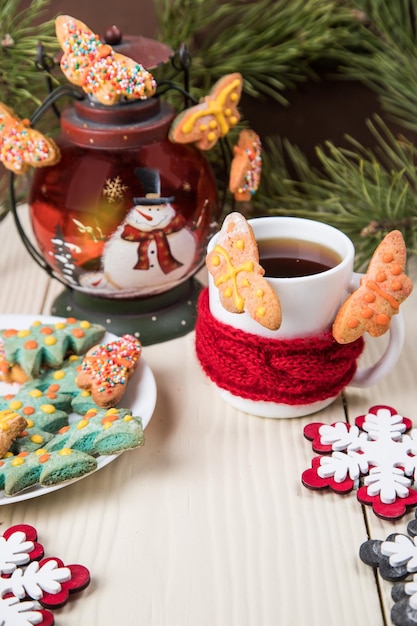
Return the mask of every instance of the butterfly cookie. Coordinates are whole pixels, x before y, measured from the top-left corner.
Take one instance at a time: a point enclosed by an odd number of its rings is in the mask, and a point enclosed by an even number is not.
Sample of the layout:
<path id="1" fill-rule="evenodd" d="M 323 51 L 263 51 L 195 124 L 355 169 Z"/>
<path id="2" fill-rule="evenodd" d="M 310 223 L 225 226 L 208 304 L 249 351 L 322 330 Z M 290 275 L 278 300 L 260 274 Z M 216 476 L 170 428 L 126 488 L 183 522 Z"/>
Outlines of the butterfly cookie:
<path id="1" fill-rule="evenodd" d="M 262 166 L 261 147 L 261 142 L 259 136 L 252 130 L 245 129 L 240 132 L 238 142 L 234 147 L 234 156 L 231 165 L 229 184 L 229 188 L 237 201 L 249 201 L 258 188 L 260 180 Z"/>
<path id="2" fill-rule="evenodd" d="M 52 139 L 48 138 L 38 131 L 31 127 L 29 120 L 25 119 L 23 120 L 18 117 L 13 110 L 4 104 L 0 102 L 0 160 L 7 169 L 18 175 L 23 174 L 31 167 L 37 168 L 52 165 L 59 161 L 60 157 L 60 152 L 58 147 Z"/>
<path id="3" fill-rule="evenodd" d="M 398 313 L 400 304 L 409 296 L 413 288 L 413 284 L 410 278 L 404 273 L 406 262 L 406 249 L 402 234 L 397 229 L 387 234 L 375 251 L 370 263 L 366 274 L 362 277 L 360 287 L 349 296 L 338 312 L 332 328 L 333 335 L 337 342 L 341 344 L 351 343 L 367 332 L 374 337 L 382 335 L 388 330 L 392 316 Z"/>
<path id="4" fill-rule="evenodd" d="M 246 219 L 240 213 L 232 212 L 225 218 L 215 248 L 206 256 L 206 265 L 219 291 L 220 300 L 224 308 L 233 313 L 240 313 L 247 312 L 252 318 L 263 326 L 271 330 L 276 330 L 280 327 L 282 318 L 280 302 L 275 292 L 264 277 L 264 270 L 259 263 L 259 256 L 258 249 L 252 229 Z"/>
<path id="5" fill-rule="evenodd" d="M 177 143 L 194 143 L 202 150 L 210 150 L 220 138 L 226 135 L 240 120 L 240 114 L 237 108 L 241 96 L 243 79 L 239 73 L 233 73 L 225 76 L 215 83 L 210 93 L 198 104 L 187 109 L 176 117 L 170 130 L 169 136 L 171 141 Z"/>
<path id="6" fill-rule="evenodd" d="M 60 62 L 63 73 L 70 82 L 81 87 L 87 93 L 104 105 L 112 105 L 123 99 L 146 99 L 155 94 L 156 84 L 154 77 L 139 63 L 130 58 L 115 52 L 111 46 L 101 42 L 99 37 L 82 22 L 69 16 L 65 15 L 57 18 L 55 22 L 57 38 L 64 52 Z"/>

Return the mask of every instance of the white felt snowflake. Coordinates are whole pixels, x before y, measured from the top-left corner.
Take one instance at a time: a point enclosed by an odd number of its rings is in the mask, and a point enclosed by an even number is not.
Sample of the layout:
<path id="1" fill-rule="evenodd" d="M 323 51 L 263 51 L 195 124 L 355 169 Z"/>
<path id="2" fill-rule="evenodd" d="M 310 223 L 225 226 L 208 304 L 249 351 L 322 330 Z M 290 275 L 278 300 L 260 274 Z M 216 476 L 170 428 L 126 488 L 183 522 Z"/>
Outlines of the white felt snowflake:
<path id="1" fill-rule="evenodd" d="M 81 590 L 88 585 L 90 579 L 88 570 L 80 565 L 73 565 L 65 566 L 59 558 L 42 558 L 44 554 L 43 546 L 37 542 L 37 534 L 35 529 L 27 524 L 10 527 L 0 538 L 0 626 L 29 626 L 33 625 L 50 626 L 54 623 L 54 617 L 49 608 L 62 606 L 68 598 L 69 592 Z"/>
<path id="2" fill-rule="evenodd" d="M 120 176 L 115 177 L 117 178 L 111 179 L 107 179 L 105 185 L 103 189 L 103 195 L 106 196 L 109 203 L 115 202 L 117 199 L 121 199 L 123 197 L 123 193 L 127 188 L 127 186 L 123 185 Z"/>
<path id="3" fill-rule="evenodd" d="M 353 426 L 341 421 L 331 425 L 316 423 L 310 424 L 304 428 L 304 435 L 312 441 L 313 450 L 325 454 L 313 459 L 312 466 L 302 474 L 303 485 L 312 489 L 330 488 L 335 492 L 346 493 L 358 487 L 357 497 L 362 504 L 371 504 L 375 513 L 381 517 L 389 519 L 399 518 L 405 513 L 408 506 L 417 504 L 417 491 L 413 489 L 417 474 L 417 428 L 410 431 L 412 424 L 410 420 L 400 415 L 391 406 L 379 405 L 371 408 L 367 414 L 357 417 Z"/>

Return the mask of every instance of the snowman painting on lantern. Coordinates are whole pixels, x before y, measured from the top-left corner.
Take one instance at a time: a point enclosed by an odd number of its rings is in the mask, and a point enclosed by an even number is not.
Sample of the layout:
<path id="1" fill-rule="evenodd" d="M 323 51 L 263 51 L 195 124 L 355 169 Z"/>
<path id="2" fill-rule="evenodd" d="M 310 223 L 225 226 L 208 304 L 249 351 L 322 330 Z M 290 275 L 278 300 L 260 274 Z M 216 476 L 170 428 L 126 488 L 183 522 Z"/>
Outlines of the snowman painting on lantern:
<path id="1" fill-rule="evenodd" d="M 124 297 L 155 294 L 172 288 L 181 282 L 194 270 L 197 242 L 192 230 L 187 227 L 185 218 L 174 209 L 175 197 L 162 197 L 160 193 L 160 179 L 158 170 L 143 168 L 136 168 L 135 173 L 145 189 L 145 197 L 134 198 L 134 203 L 123 221 L 109 237 L 105 245 L 101 259 L 101 271 L 85 273 L 80 280 L 82 287 L 92 290 L 98 295 L 117 297 L 117 291 Z"/>

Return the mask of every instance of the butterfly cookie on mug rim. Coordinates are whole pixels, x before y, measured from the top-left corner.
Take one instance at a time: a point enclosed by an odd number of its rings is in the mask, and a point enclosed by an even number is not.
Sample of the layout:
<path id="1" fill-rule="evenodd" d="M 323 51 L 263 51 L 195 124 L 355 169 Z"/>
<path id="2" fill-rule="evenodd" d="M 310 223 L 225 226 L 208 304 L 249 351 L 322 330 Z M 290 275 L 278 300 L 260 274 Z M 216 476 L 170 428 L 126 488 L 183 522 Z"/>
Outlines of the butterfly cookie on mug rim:
<path id="1" fill-rule="evenodd" d="M 280 327 L 282 318 L 280 302 L 275 292 L 264 277 L 264 270 L 259 263 L 259 253 L 253 230 L 242 214 L 233 211 L 225 218 L 214 249 L 207 254 L 206 265 L 214 280 L 214 284 L 218 288 L 221 304 L 228 311 L 232 313 L 241 313 L 246 312 L 256 321 L 266 328 L 276 330 Z"/>
<path id="2" fill-rule="evenodd" d="M 413 288 L 412 280 L 405 274 L 406 256 L 406 248 L 401 231 L 395 230 L 387 234 L 375 251 L 370 262 L 367 272 L 361 279 L 360 287 L 351 294 L 342 305 L 337 314 L 333 325 L 332 332 L 336 341 L 341 344 L 351 343 L 367 332 L 374 337 L 382 335 L 388 331 L 392 316 L 398 313 L 400 304 L 409 296 Z"/>
<path id="3" fill-rule="evenodd" d="M 156 84 L 154 77 L 141 64 L 126 56 L 114 51 L 111 46 L 100 41 L 99 37 L 82 22 L 68 15 L 56 17 L 55 23 L 57 38 L 64 52 L 60 62 L 63 73 L 70 82 L 81 87 L 85 93 L 90 94 L 103 105 L 113 105 L 123 98 L 127 100 L 138 99 L 146 99 L 155 94 Z"/>
<path id="4" fill-rule="evenodd" d="M 189 108 L 178 115 L 175 119 L 169 133 L 170 140 L 175 143 L 194 143 L 202 150 L 209 150 L 217 143 L 218 139 L 225 136 L 240 120 L 240 114 L 237 108 L 241 96 L 243 80 L 241 74 L 233 73 L 224 76 L 216 82 L 208 95 L 204 97 L 200 103 Z"/>
<path id="5" fill-rule="evenodd" d="M 32 128 L 28 119 L 20 119 L 11 108 L 0 102 L 0 160 L 6 168 L 18 175 L 24 174 L 31 167 L 41 167 L 53 165 L 60 160 L 60 152 L 58 147 L 52 139 L 45 136 L 40 132 Z"/>

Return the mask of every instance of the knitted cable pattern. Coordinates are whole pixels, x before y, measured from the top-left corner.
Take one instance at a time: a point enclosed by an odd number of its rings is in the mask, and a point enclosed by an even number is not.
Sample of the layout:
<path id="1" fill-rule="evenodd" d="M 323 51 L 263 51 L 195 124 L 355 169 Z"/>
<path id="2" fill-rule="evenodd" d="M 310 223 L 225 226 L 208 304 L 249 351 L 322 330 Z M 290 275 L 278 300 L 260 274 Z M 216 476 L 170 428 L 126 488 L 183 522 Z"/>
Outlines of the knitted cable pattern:
<path id="1" fill-rule="evenodd" d="M 195 330 L 197 356 L 205 373 L 217 386 L 245 399 L 281 403 L 291 405 L 304 405 L 336 396 L 352 380 L 357 368 L 357 360 L 363 350 L 364 342 L 362 337 L 350 344 L 342 345 L 335 341 L 330 331 L 313 336 L 288 340 L 274 340 L 247 333 L 220 322 L 213 317 L 209 309 L 208 290 L 206 287 L 200 294 L 198 305 L 198 313 Z"/>

